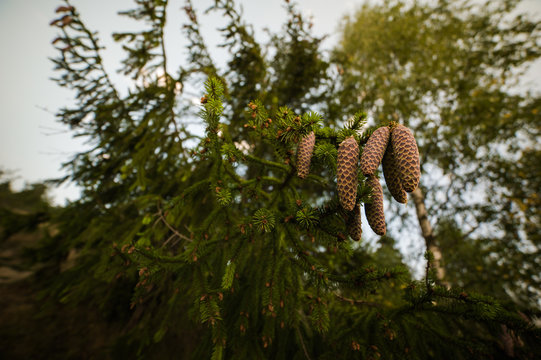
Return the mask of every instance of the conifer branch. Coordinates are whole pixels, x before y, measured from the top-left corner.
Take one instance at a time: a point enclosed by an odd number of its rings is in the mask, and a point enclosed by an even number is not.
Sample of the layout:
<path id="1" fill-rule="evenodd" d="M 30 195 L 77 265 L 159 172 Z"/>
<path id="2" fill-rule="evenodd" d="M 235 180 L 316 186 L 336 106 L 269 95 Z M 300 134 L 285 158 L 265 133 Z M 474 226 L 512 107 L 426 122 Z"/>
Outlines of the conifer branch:
<path id="1" fill-rule="evenodd" d="M 173 257 L 172 256 L 168 256 L 158 255 L 152 252 L 142 248 L 135 248 L 135 252 L 136 251 L 140 254 L 145 257 L 156 261 L 160 263 L 184 263 L 189 264 L 188 257 L 187 259 L 186 254 L 183 253 Z"/>
<path id="2" fill-rule="evenodd" d="M 63 35 L 54 41 L 62 40 L 67 46 L 63 48 L 57 48 L 61 53 L 61 57 L 53 60 L 56 65 L 56 70 L 62 69 L 66 72 L 59 78 L 55 79 L 61 86 L 74 88 L 77 92 L 76 97 L 79 101 L 80 108 L 76 110 L 63 109 L 60 114 L 66 122 L 73 126 L 79 125 L 86 115 L 93 113 L 96 118 L 100 107 L 106 103 L 109 95 L 115 100 L 115 105 L 119 106 L 124 119 L 133 125 L 133 119 L 128 115 L 124 104 L 104 67 L 99 44 L 95 34 L 86 27 L 75 8 L 70 4 L 69 0 L 64 0 L 67 6 L 63 8 L 69 11 L 69 15 L 65 15 L 60 19 L 55 20 L 51 24 L 59 27 Z M 77 35 L 71 35 L 68 30 L 72 30 Z M 81 63 L 87 64 L 85 68 L 80 67 Z M 97 131 L 101 133 L 101 127 L 97 126 Z M 91 131 L 85 136 L 95 133 Z M 96 72 L 96 76 L 91 76 Z"/>
<path id="3" fill-rule="evenodd" d="M 271 207 L 275 205 L 276 202 L 280 196 L 283 196 L 283 191 L 287 188 L 294 177 L 295 172 L 295 168 L 289 168 L 285 179 L 281 182 L 280 186 L 275 190 L 277 190 L 274 197 L 272 199 L 270 203 Z"/>
<path id="4" fill-rule="evenodd" d="M 121 102 L 116 88 L 111 81 L 109 75 L 103 66 L 103 62 L 100 50 L 101 48 L 98 44 L 98 40 L 95 38 L 94 33 L 91 32 L 80 19 L 80 17 L 73 6 L 70 4 L 69 0 L 64 0 L 67 6 L 72 9 L 71 12 L 73 17 L 77 19 L 78 24 L 80 25 L 83 32 L 91 42 L 93 51 L 95 52 L 96 63 L 104 78 L 105 78 L 108 85 L 114 95 L 115 99 L 119 102 Z M 62 32 L 64 33 L 65 39 L 72 39 L 68 35 L 64 28 L 62 28 Z M 131 120 L 131 118 L 128 119 Z"/>
<path id="5" fill-rule="evenodd" d="M 431 272 L 431 261 L 433 257 L 432 253 L 428 250 L 427 249 L 425 256 L 426 261 L 425 272 L 425 283 L 427 294 L 431 294 L 432 292 L 431 277 L 432 279 Z"/>
<path id="6" fill-rule="evenodd" d="M 180 145 L 183 142 L 176 122 L 174 109 L 176 101 L 175 100 L 175 85 L 172 78 L 169 74 L 167 70 L 167 56 L 165 46 L 164 33 L 164 29 L 166 22 L 168 0 L 164 0 L 163 9 L 160 20 L 160 28 L 159 33 L 160 43 L 160 47 L 162 58 L 163 75 L 165 79 L 166 87 L 168 93 L 171 98 L 169 109 L 170 113 L 170 119 L 169 123 L 172 124 L 177 138 Z M 181 87 L 183 85 L 181 82 Z"/>
<path id="7" fill-rule="evenodd" d="M 211 57 L 204 40 L 200 32 L 200 27 L 197 15 L 193 7 L 191 0 L 185 0 L 185 5 L 183 8 L 190 22 L 183 26 L 184 33 L 185 33 L 189 43 L 186 47 L 187 47 L 189 55 L 188 63 L 194 65 L 187 70 L 183 69 L 181 70 L 180 79 L 183 79 L 192 73 L 197 72 L 201 72 L 209 76 L 218 76 L 217 70 Z"/>
<path id="8" fill-rule="evenodd" d="M 227 174 L 238 184 L 241 185 L 243 185 L 247 182 L 241 178 L 228 164 L 224 164 L 224 169 Z"/>
<path id="9" fill-rule="evenodd" d="M 182 234 L 172 226 L 168 223 L 164 216 L 161 208 L 160 207 L 159 203 L 157 204 L 158 210 L 158 214 L 159 218 L 167 227 L 170 230 L 178 237 L 189 242 L 192 242 L 193 240 L 186 236 Z"/>
<path id="10" fill-rule="evenodd" d="M 289 167 L 287 166 L 273 161 L 262 159 L 258 157 L 248 154 L 244 156 L 249 160 L 255 163 L 265 166 L 278 169 L 282 171 L 287 172 L 289 171 Z"/>
<path id="11" fill-rule="evenodd" d="M 164 28 L 166 23 L 166 19 L 168 0 L 164 0 L 162 5 L 163 9 L 161 13 L 160 20 L 159 34 L 161 54 L 162 54 L 162 63 L 163 71 L 166 82 L 168 89 L 170 88 L 170 81 L 171 79 L 168 73 L 167 68 L 167 57 L 165 48 L 164 33 Z"/>
<path id="12" fill-rule="evenodd" d="M 371 302 L 363 300 L 358 300 L 344 297 L 336 292 L 332 293 L 339 299 L 350 304 L 363 305 L 381 308 L 382 307 L 383 307 L 381 303 Z"/>
<path id="13" fill-rule="evenodd" d="M 307 181 L 311 181 L 316 183 L 322 185 L 328 184 L 328 180 L 323 177 L 315 174 L 310 174 L 305 177 L 306 182 Z"/>
<path id="14" fill-rule="evenodd" d="M 244 186 L 245 185 L 249 185 L 255 183 L 265 183 L 278 185 L 279 184 L 283 184 L 282 180 L 275 177 L 269 176 L 262 176 L 260 177 L 255 178 L 257 179 L 245 180 Z"/>

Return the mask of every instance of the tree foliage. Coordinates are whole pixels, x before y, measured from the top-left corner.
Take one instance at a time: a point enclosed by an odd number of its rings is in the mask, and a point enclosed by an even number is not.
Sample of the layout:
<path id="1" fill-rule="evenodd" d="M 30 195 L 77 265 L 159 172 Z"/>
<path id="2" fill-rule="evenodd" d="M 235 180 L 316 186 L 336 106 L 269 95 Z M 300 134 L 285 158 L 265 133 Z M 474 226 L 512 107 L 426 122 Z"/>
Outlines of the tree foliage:
<path id="1" fill-rule="evenodd" d="M 224 70 L 215 66 L 202 37 L 196 11 L 188 0 L 184 9 L 188 19 L 182 30 L 188 41 L 188 63 L 175 74 L 169 72 L 163 34 L 169 5 L 163 0 L 136 0 L 134 9 L 121 13 L 146 24 L 140 32 L 114 34 L 128 53 L 121 70 L 135 81 L 129 92 L 118 92 L 103 66 L 98 36 L 86 26 L 80 14 L 68 2 L 58 9 L 59 18 L 53 22 L 61 35 L 54 41 L 60 54 L 53 60 L 59 73 L 58 84 L 75 90 L 76 105 L 59 110 L 59 120 L 90 140 L 92 149 L 78 154 L 65 165 L 72 171 L 69 179 L 84 188 L 81 199 L 70 204 L 58 216 L 60 233 L 54 238 L 55 246 L 42 249 L 54 259 L 75 248 L 78 254 L 76 265 L 64 271 L 52 265 L 58 274 L 46 278 L 45 295 L 60 303 L 92 305 L 124 326 L 120 335 L 111 339 L 105 356 L 220 358 L 444 358 L 499 357 L 503 336 L 515 337 L 514 353 L 526 359 L 539 351 L 539 330 L 517 312 L 517 306 L 463 289 L 436 285 L 430 252 L 427 256 L 426 275 L 422 281 L 413 281 L 390 237 L 381 238 L 381 248 L 374 252 L 366 243 L 354 244 L 347 236 L 345 220 L 350 216 L 338 203 L 335 182 L 337 146 L 351 135 L 363 147 L 371 131 L 365 131 L 366 115 L 339 94 L 333 71 L 319 47 L 322 39 L 312 36 L 309 25 L 293 5 L 287 4 L 285 27 L 266 44 L 256 43 L 252 28 L 246 24 L 231 0 L 217 0 L 210 10 L 224 15 L 229 21 L 222 31 L 224 45 L 232 55 Z M 309 176 L 302 180 L 297 177 L 295 152 L 299 140 L 313 130 L 317 138 Z M 185 84 L 204 81 L 197 116 L 203 131 L 190 131 L 187 123 L 194 120 L 194 109 L 181 105 Z M 360 174 L 357 203 L 370 202 L 370 191 Z M 416 115 L 415 108 L 396 108 L 404 118 Z M 427 129 L 411 124 L 424 140 Z M 343 94 L 352 85 L 344 76 Z M 377 88 L 369 90 L 370 96 L 380 96 Z M 361 107 L 372 110 L 370 103 L 360 103 Z M 421 151 L 427 151 L 428 144 L 422 141 Z"/>
<path id="2" fill-rule="evenodd" d="M 0 243 L 4 242 L 12 235 L 21 231 L 35 231 L 39 223 L 49 219 L 52 209 L 46 197 L 46 185 L 37 183 L 29 185 L 24 189 L 18 192 L 11 191 L 11 179 L 5 179 L 6 174 L 0 170 L 0 178 L 5 178 L 0 180 Z"/>

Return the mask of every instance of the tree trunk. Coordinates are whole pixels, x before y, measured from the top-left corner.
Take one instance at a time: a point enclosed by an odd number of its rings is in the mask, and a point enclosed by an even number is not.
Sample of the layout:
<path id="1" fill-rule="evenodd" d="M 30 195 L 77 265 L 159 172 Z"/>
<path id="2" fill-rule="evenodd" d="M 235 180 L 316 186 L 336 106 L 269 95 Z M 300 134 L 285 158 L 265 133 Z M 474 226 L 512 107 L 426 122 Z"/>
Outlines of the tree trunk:
<path id="1" fill-rule="evenodd" d="M 423 238 L 425 239 L 426 249 L 430 251 L 433 255 L 434 259 L 432 266 L 436 271 L 436 276 L 439 283 L 444 284 L 445 270 L 441 265 L 442 257 L 442 253 L 440 248 L 435 242 L 432 226 L 429 221 L 423 194 L 420 188 L 418 187 L 411 193 L 415 206 L 417 215 Z"/>

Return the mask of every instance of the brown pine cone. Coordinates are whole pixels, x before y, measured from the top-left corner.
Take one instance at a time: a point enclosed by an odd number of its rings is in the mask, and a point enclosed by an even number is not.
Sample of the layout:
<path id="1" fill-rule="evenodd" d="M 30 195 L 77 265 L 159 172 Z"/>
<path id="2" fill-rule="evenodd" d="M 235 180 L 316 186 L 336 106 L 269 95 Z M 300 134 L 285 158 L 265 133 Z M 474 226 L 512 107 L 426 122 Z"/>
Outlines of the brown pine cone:
<path id="1" fill-rule="evenodd" d="M 391 194 L 396 201 L 403 204 L 406 204 L 408 199 L 407 194 L 402 185 L 401 178 L 396 161 L 392 148 L 392 144 L 389 144 L 382 161 L 383 172 L 386 184 Z"/>
<path id="2" fill-rule="evenodd" d="M 391 131 L 391 145 L 394 152 L 397 167 L 402 183 L 403 189 L 408 192 L 414 191 L 418 186 L 420 179 L 420 164 L 418 148 L 411 130 L 402 125 L 398 125 Z"/>
<path id="3" fill-rule="evenodd" d="M 354 208 L 353 212 L 349 213 L 346 225 L 347 225 L 348 232 L 351 238 L 355 241 L 361 241 L 362 229 L 361 214 L 360 209 L 360 205 L 357 204 Z"/>
<path id="4" fill-rule="evenodd" d="M 369 224 L 373 231 L 377 234 L 381 236 L 385 235 L 386 231 L 386 227 L 384 214 L 383 201 L 383 193 L 381 185 L 378 178 L 374 176 L 370 176 L 368 179 L 368 184 L 372 190 L 372 201 L 365 204 L 365 214 Z"/>
<path id="5" fill-rule="evenodd" d="M 362 172 L 365 176 L 369 176 L 373 175 L 381 162 L 383 157 L 389 141 L 390 132 L 389 127 L 385 126 L 379 128 L 371 135 L 366 144 L 361 155 L 361 159 L 360 166 Z"/>
<path id="6" fill-rule="evenodd" d="M 339 146 L 337 158 L 337 189 L 340 203 L 345 210 L 350 211 L 354 208 L 356 201 L 358 178 L 358 165 L 359 147 L 354 137 L 350 136 L 343 141 Z"/>
<path id="7" fill-rule="evenodd" d="M 312 130 L 307 136 L 303 137 L 299 145 L 297 155 L 298 159 L 297 160 L 297 167 L 298 177 L 304 179 L 309 173 L 310 166 L 312 154 L 314 148 L 315 142 L 315 134 Z"/>

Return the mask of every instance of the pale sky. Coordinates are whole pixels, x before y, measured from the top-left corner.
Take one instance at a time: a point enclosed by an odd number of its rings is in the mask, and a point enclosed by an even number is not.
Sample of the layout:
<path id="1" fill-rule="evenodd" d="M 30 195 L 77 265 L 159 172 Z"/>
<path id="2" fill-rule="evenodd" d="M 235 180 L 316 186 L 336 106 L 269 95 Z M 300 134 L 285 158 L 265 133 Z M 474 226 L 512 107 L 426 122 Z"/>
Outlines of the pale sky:
<path id="1" fill-rule="evenodd" d="M 63 2 L 56 0 L 0 0 L 0 43 L 1 47 L 0 66 L 0 169 L 12 171 L 17 178 L 14 184 L 16 189 L 20 189 L 25 182 L 36 182 L 65 175 L 60 168 L 62 163 L 86 147 L 80 139 L 73 139 L 71 133 L 56 121 L 54 114 L 59 108 L 72 102 L 73 93 L 57 86 L 50 78 L 55 76 L 53 65 L 47 58 L 57 55 L 50 41 L 56 37 L 56 29 L 48 25 L 55 15 L 53 10 Z M 134 25 L 130 20 L 116 15 L 117 11 L 132 8 L 132 0 L 72 0 L 72 4 L 77 8 L 88 27 L 98 31 L 101 42 L 107 49 L 103 54 L 105 65 L 114 81 L 121 88 L 125 87 L 125 80 L 115 72 L 121 66 L 119 61 L 123 56 L 120 47 L 112 41 L 111 32 L 129 30 Z M 335 35 L 340 18 L 354 9 L 361 1 L 298 0 L 302 13 L 313 16 L 315 35 L 331 34 L 324 44 L 327 49 L 332 47 L 337 38 Z M 286 15 L 282 5 L 284 0 L 237 0 L 243 6 L 246 22 L 253 24 L 259 39 L 263 38 L 263 27 L 278 31 Z M 168 52 L 169 70 L 174 74 L 184 57 L 180 27 L 180 21 L 183 15 L 180 9 L 185 3 L 181 0 L 170 0 L 166 42 Z M 224 23 L 217 15 L 204 16 L 199 12 L 203 30 L 215 59 L 222 57 L 224 53 L 214 47 L 221 40 L 215 28 Z M 71 185 L 50 191 L 56 204 L 63 204 L 66 199 L 75 199 L 78 195 L 77 189 Z M 532 14 L 541 14 L 541 0 L 526 0 L 519 9 Z M 541 78 L 541 65 L 539 61 L 527 75 L 525 81 L 539 89 L 537 78 Z M 192 0 L 197 10 L 206 9 L 213 0 Z"/>

